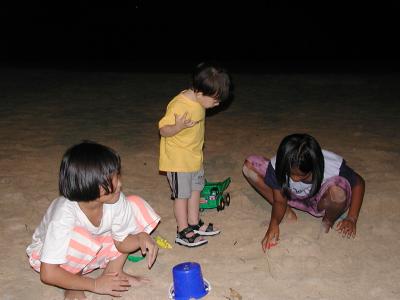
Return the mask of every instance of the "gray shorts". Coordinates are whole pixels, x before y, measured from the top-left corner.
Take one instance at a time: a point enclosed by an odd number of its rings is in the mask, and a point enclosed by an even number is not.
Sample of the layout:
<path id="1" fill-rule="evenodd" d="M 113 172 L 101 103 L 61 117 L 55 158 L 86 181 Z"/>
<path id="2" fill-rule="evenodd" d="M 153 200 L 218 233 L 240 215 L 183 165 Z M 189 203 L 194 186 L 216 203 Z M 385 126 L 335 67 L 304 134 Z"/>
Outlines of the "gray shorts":
<path id="1" fill-rule="evenodd" d="M 172 193 L 171 195 L 171 199 L 179 198 L 180 199 L 188 199 L 191 197 L 192 191 L 201 191 L 203 188 L 205 183 L 204 174 L 204 168 L 199 171 L 195 172 L 167 172 L 167 176 L 171 189 Z"/>

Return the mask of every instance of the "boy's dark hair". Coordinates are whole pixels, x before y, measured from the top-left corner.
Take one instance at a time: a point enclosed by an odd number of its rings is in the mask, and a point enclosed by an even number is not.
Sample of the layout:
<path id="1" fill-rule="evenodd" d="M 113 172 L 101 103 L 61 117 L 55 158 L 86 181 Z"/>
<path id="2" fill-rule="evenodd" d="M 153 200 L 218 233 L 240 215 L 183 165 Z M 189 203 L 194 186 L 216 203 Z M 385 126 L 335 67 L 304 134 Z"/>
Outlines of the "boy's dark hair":
<path id="1" fill-rule="evenodd" d="M 192 87 L 195 92 L 201 92 L 205 96 L 209 96 L 214 98 L 221 102 L 222 102 L 228 98 L 230 93 L 231 87 L 231 81 L 230 76 L 224 68 L 215 63 L 209 63 L 203 62 L 196 66 L 192 76 Z"/>
<path id="2" fill-rule="evenodd" d="M 100 185 L 105 191 L 107 195 L 114 192 L 116 187 L 113 186 L 112 179 L 115 174 L 119 175 L 121 171 L 121 160 L 119 154 L 111 148 L 89 141 L 84 141 L 81 143 L 70 147 L 65 153 L 62 159 L 59 175 L 59 191 L 61 195 L 73 201 L 91 201 L 100 197 Z"/>
<path id="3" fill-rule="evenodd" d="M 293 134 L 285 137 L 281 142 L 278 148 L 276 160 L 276 170 L 275 170 L 278 183 L 282 186 L 283 192 L 286 197 L 290 198 L 290 194 L 289 190 L 290 186 L 289 180 L 292 168 L 297 168 L 302 172 L 306 174 L 311 172 L 312 176 L 312 185 L 310 193 L 310 197 L 314 196 L 319 190 L 321 186 L 324 174 L 324 159 L 320 145 L 313 137 L 307 134 Z"/>

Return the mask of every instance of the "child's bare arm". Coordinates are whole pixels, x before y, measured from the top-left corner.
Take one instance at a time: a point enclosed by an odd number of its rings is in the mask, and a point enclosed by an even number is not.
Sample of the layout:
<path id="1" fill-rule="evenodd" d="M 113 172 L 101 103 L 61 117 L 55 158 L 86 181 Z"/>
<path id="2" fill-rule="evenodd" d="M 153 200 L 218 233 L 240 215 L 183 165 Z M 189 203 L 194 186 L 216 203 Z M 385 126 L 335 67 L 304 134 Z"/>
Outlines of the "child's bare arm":
<path id="1" fill-rule="evenodd" d="M 104 274 L 98 278 L 94 279 L 77 274 L 73 274 L 65 270 L 56 264 L 48 264 L 41 262 L 40 277 L 42 281 L 47 284 L 60 287 L 64 289 L 72 290 L 89 291 L 100 294 L 105 294 L 117 297 L 122 296 L 122 292 L 127 291 L 130 286 L 128 280 L 119 277 L 117 273 Z"/>
<path id="2" fill-rule="evenodd" d="M 273 193 L 274 201 L 272 207 L 271 217 L 270 224 L 273 223 L 277 225 L 279 225 L 281 222 L 285 214 L 287 206 L 287 201 L 286 197 L 284 197 L 281 190 L 273 189 Z"/>
<path id="3" fill-rule="evenodd" d="M 360 175 L 356 173 L 356 177 L 357 183 L 352 187 L 352 191 L 351 202 L 348 214 L 346 218 L 337 224 L 337 230 L 345 236 L 350 237 L 354 237 L 356 234 L 356 225 L 359 215 L 363 201 L 364 194 L 365 190 L 365 181 Z"/>
<path id="4" fill-rule="evenodd" d="M 271 247 L 274 246 L 279 239 L 279 225 L 283 218 L 285 214 L 287 206 L 287 200 L 282 194 L 280 190 L 273 189 L 273 203 L 272 207 L 270 223 L 267 231 L 262 241 L 262 248 L 264 252 Z"/>
<path id="5" fill-rule="evenodd" d="M 352 199 L 351 204 L 349 210 L 348 217 L 354 218 L 356 220 L 358 219 L 362 204 L 365 190 L 365 182 L 363 178 L 360 175 L 356 173 L 357 182 L 355 186 L 352 189 Z"/>
<path id="6" fill-rule="evenodd" d="M 194 121 L 190 119 L 186 119 L 187 117 L 187 113 L 186 111 L 183 115 L 179 115 L 175 114 L 175 124 L 171 125 L 166 125 L 160 128 L 160 132 L 161 136 L 166 137 L 174 136 L 175 135 L 184 129 L 192 127 L 198 123 L 198 121 Z"/>
<path id="7" fill-rule="evenodd" d="M 113 240 L 119 252 L 124 253 L 130 253 L 135 251 L 140 248 L 142 253 L 146 255 L 149 269 L 153 264 L 157 256 L 158 251 L 158 247 L 156 243 L 150 235 L 142 231 L 141 233 L 133 235 L 129 235 L 121 242 Z"/>

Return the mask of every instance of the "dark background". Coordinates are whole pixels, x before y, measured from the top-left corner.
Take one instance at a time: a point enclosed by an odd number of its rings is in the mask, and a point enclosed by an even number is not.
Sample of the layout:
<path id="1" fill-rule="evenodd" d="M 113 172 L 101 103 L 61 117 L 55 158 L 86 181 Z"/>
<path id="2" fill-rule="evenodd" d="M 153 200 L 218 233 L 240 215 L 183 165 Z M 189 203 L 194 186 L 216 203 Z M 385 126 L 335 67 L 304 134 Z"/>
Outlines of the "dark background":
<path id="1" fill-rule="evenodd" d="M 400 5 L 393 1 L 362 3 L 331 1 L 308 2 L 304 3 L 288 1 L 194 1 L 165 1 L 144 0 L 140 1 L 116 1 L 100 2 L 90 1 L 16 2 L 0 5 L 1 39 L 0 59 L 3 66 L 56 66 L 64 68 L 116 69 L 121 70 L 161 70 L 178 71 L 203 60 L 219 60 L 234 69 L 256 71 L 279 69 L 325 69 L 370 70 L 374 69 L 397 70 L 400 46 L 398 46 Z"/>

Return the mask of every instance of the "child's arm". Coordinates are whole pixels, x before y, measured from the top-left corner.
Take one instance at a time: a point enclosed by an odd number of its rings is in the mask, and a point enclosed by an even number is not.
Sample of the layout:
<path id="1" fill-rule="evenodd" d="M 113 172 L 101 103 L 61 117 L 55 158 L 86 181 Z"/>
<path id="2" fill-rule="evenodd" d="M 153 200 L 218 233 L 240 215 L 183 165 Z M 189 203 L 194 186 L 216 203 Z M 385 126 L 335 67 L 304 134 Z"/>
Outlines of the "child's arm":
<path id="1" fill-rule="evenodd" d="M 360 175 L 356 173 L 356 184 L 352 188 L 352 194 L 350 207 L 346 218 L 337 224 L 337 230 L 343 234 L 343 236 L 351 237 L 355 237 L 356 233 L 356 225 L 359 215 L 363 200 L 365 189 L 365 181 Z"/>
<path id="2" fill-rule="evenodd" d="M 287 200 L 282 194 L 281 190 L 273 189 L 273 202 L 270 221 L 268 229 L 262 241 L 262 248 L 264 252 L 268 249 L 275 245 L 279 239 L 279 225 L 283 218 L 285 214 L 287 207 Z"/>
<path id="3" fill-rule="evenodd" d="M 118 251 L 122 253 L 130 253 L 135 251 L 140 248 L 142 253 L 147 255 L 148 268 L 151 268 L 157 256 L 158 251 L 158 247 L 156 243 L 149 234 L 145 233 L 146 232 L 142 232 L 134 235 L 129 235 L 121 242 L 114 240 L 115 245 Z"/>
<path id="4" fill-rule="evenodd" d="M 166 137 L 170 137 L 175 135 L 184 129 L 192 127 L 198 123 L 198 121 L 193 121 L 190 119 L 186 119 L 188 113 L 186 111 L 184 114 L 180 116 L 176 114 L 175 115 L 175 124 L 173 125 L 166 125 L 160 128 L 160 132 L 161 136 Z"/>
<path id="5" fill-rule="evenodd" d="M 77 274 L 73 274 L 65 270 L 56 264 L 50 264 L 42 262 L 40 270 L 40 277 L 41 281 L 47 284 L 60 287 L 64 289 L 72 290 L 89 291 L 99 294 L 105 294 L 117 297 L 121 297 L 123 292 L 128 290 L 130 286 L 128 280 L 121 278 L 115 273 L 104 274 L 99 277 L 94 279 Z"/>

